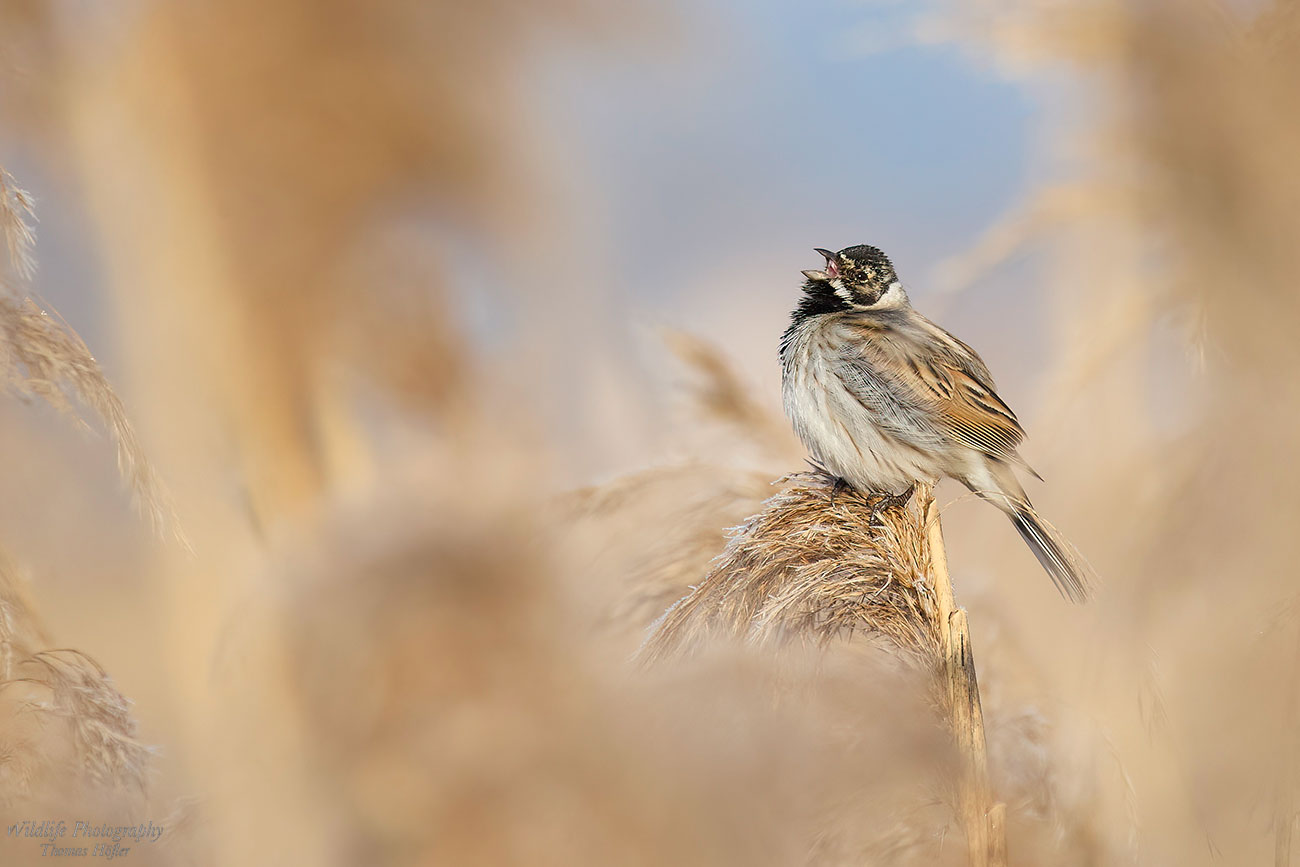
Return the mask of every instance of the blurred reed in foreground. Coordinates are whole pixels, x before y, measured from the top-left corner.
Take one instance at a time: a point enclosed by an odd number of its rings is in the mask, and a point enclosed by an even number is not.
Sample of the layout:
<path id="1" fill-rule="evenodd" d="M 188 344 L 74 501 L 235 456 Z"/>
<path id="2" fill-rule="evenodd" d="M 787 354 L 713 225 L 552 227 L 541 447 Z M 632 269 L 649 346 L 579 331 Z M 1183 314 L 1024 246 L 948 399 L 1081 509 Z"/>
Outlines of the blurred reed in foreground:
<path id="1" fill-rule="evenodd" d="M 1300 166 L 1293 158 L 1300 146 L 1300 9 L 1294 2 L 1144 2 L 954 4 L 956 32 L 990 54 L 1011 75 L 1030 80 L 1063 73 L 1089 88 L 1089 109 L 1062 124 L 1057 155 L 1062 179 L 988 237 L 1002 253 L 1046 249 L 1056 306 L 1055 355 L 1042 412 L 1055 451 L 1072 456 L 1051 477 L 1077 494 L 1061 520 L 1091 529 L 1100 545 L 1086 547 L 1110 572 L 1102 627 L 1089 637 L 1055 636 L 1063 651 L 1090 660 L 1072 680 L 1072 701 L 1100 725 L 1127 769 L 1123 785 L 1102 788 L 1109 816 L 1131 815 L 1134 833 L 1120 843 L 1133 863 L 1292 863 L 1297 718 L 1290 688 L 1297 678 L 1295 581 L 1300 508 L 1291 492 L 1300 480 L 1294 448 L 1300 415 L 1294 324 L 1300 320 Z"/>
<path id="2" fill-rule="evenodd" d="M 130 702 L 117 689 L 108 673 L 87 654 L 71 649 L 52 649 L 49 633 L 39 617 L 26 579 L 0 548 L 0 807 L 60 811 L 78 806 L 106 816 L 123 816 L 144 802 L 152 750 L 140 741 Z M 39 397 L 81 422 L 68 398 L 73 398 L 96 415 L 116 442 L 120 470 L 158 529 L 176 531 L 175 521 L 120 402 L 87 347 L 65 323 L 51 316 L 25 292 L 36 268 L 33 202 L 8 173 L 0 168 L 0 227 L 7 256 L 0 268 L 0 389 L 26 397 Z"/>
<path id="3" fill-rule="evenodd" d="M 723 444 L 555 499 L 545 483 L 552 458 L 514 402 L 512 386 L 449 310 L 452 271 L 422 240 L 468 230 L 504 256 L 527 261 L 541 203 L 531 175 L 518 81 L 533 40 L 551 29 L 590 36 L 588 13 L 550 2 L 513 15 L 505 4 L 144 3 L 110 32 L 56 26 L 30 3 L 2 4 L 5 38 L 58 49 L 4 54 L 41 58 L 41 80 L 20 94 L 79 172 L 107 266 L 138 439 L 84 345 L 7 284 L 0 309 L 6 389 L 81 401 L 126 450 L 126 475 L 150 503 L 138 441 L 147 443 L 174 489 L 195 554 L 164 547 L 115 567 L 144 575 L 168 614 L 146 671 L 168 698 L 129 709 L 76 634 L 50 639 L 16 570 L 0 569 L 0 741 L 4 817 L 80 811 L 169 824 L 165 848 L 139 850 L 134 864 L 958 864 L 952 784 L 961 772 L 924 671 L 936 645 L 918 515 L 837 499 L 816 478 L 769 485 L 798 466 L 782 431 L 704 343 L 676 342 L 702 381 L 692 424 L 726 426 Z M 1300 34 L 1292 3 L 1248 13 L 1216 3 L 1131 2 L 962 4 L 956 32 L 1028 77 L 1066 61 L 1098 112 L 1070 134 L 1069 178 L 992 237 L 988 268 L 1020 244 L 1047 245 L 1056 310 L 1049 395 L 1033 425 L 1063 522 L 1085 534 L 1110 588 L 1090 612 L 1067 617 L 1017 589 L 999 537 L 953 531 L 956 581 L 977 629 L 993 791 L 1006 805 L 1011 863 L 1066 864 L 1261 862 L 1287 863 L 1295 800 L 1295 428 L 1300 419 L 1295 342 L 1300 128 L 1294 104 Z M 26 275 L 25 200 L 5 176 L 4 219 L 15 274 Z M 645 648 L 660 663 L 638 671 L 627 660 L 661 614 Z M 5 864 L 37 860 L 36 850 L 5 839 Z"/>

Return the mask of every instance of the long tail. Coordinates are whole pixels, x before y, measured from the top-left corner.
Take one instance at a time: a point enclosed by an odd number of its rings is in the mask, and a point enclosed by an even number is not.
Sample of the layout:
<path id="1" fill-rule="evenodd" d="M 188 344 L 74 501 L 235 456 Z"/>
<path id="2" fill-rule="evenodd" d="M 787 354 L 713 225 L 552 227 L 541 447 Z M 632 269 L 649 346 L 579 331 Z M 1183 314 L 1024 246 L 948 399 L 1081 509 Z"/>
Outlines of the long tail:
<path id="1" fill-rule="evenodd" d="M 982 471 L 962 480 L 970 489 L 1008 515 L 1023 539 L 1053 580 L 1062 594 L 1072 602 L 1081 603 L 1087 600 L 1092 582 L 1085 565 L 1069 544 L 1038 516 L 1009 464 L 999 461 L 990 461 L 982 467 Z"/>
<path id="2" fill-rule="evenodd" d="M 1045 525 L 1027 501 L 1017 504 L 1007 513 L 1021 536 L 1064 596 L 1077 604 L 1088 600 L 1090 580 L 1075 555 L 1062 546 L 1055 533 Z"/>

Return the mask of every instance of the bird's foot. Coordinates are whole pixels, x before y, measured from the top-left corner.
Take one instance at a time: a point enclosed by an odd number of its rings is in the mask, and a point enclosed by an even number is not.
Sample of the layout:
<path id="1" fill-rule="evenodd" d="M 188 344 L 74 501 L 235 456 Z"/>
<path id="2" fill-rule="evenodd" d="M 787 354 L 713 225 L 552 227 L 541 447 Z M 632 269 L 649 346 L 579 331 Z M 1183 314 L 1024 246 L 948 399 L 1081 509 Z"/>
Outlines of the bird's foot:
<path id="1" fill-rule="evenodd" d="M 916 489 L 916 483 L 912 483 L 903 493 L 882 495 L 871 506 L 871 511 L 870 525 L 880 525 L 879 514 L 891 508 L 902 508 L 907 506 Z"/>
<path id="2" fill-rule="evenodd" d="M 836 496 L 853 490 L 853 486 L 844 479 L 840 477 L 836 477 L 832 486 L 829 497 L 830 505 L 834 507 Z"/>
<path id="3" fill-rule="evenodd" d="M 910 501 L 916 490 L 916 483 L 914 482 L 902 493 L 885 496 L 880 502 L 880 507 L 885 509 L 899 507 L 905 507 Z"/>

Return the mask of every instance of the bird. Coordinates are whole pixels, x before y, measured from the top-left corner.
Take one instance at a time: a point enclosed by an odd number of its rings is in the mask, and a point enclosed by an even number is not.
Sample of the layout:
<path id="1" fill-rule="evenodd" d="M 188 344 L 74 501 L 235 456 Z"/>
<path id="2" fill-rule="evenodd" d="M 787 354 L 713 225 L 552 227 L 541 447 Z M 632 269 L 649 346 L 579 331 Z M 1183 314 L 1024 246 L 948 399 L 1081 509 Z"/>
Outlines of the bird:
<path id="1" fill-rule="evenodd" d="M 825 260 L 824 268 L 803 271 L 802 294 L 780 343 L 784 409 L 813 460 L 841 483 L 866 494 L 883 494 L 888 503 L 906 504 L 918 483 L 936 483 L 941 477 L 953 478 L 1004 512 L 1064 596 L 1075 603 L 1088 599 L 1091 581 L 1075 550 L 1038 516 L 1017 476 L 1018 469 L 1040 477 L 1018 453 L 1026 434 L 1013 411 L 998 394 L 991 372 L 976 351 L 914 309 L 889 257 L 877 247 L 861 244 L 835 252 L 814 248 Z"/>

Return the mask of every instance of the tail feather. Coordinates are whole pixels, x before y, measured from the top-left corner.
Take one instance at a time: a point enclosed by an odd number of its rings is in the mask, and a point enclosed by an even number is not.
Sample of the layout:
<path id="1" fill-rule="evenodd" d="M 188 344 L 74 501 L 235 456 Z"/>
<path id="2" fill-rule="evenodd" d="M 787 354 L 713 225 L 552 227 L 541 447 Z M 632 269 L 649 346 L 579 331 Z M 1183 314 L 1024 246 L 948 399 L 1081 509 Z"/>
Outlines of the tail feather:
<path id="1" fill-rule="evenodd" d="M 1081 603 L 1087 600 L 1091 583 L 1078 558 L 1065 548 L 1052 530 L 1046 526 L 1026 500 L 1008 510 L 1008 514 L 1023 539 L 1053 580 L 1062 594 L 1075 603 Z"/>
<path id="2" fill-rule="evenodd" d="M 1041 519 L 1033 508 L 1009 463 L 991 460 L 985 463 L 970 475 L 959 478 L 975 493 L 1007 514 L 1024 540 L 1065 597 L 1077 604 L 1088 600 L 1091 584 L 1090 573 L 1074 548 Z"/>

